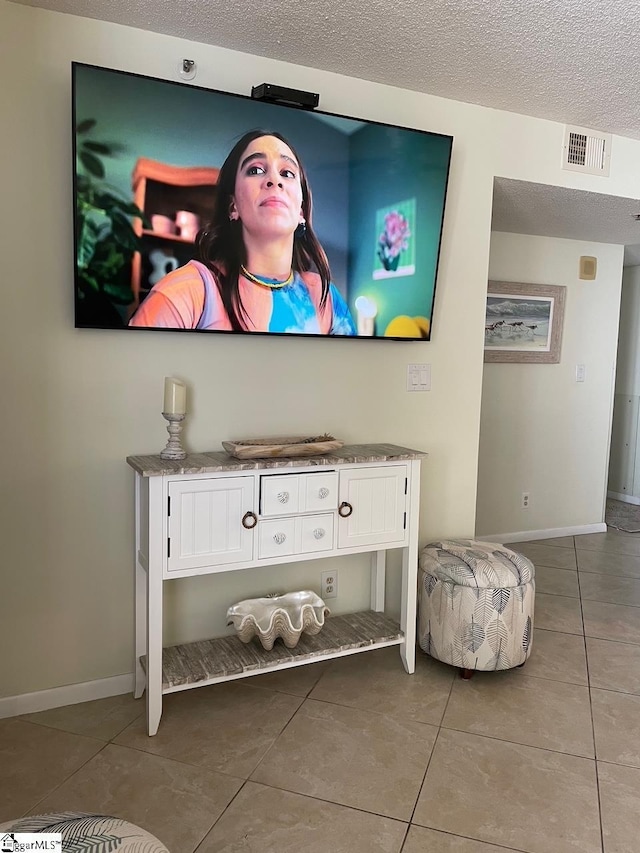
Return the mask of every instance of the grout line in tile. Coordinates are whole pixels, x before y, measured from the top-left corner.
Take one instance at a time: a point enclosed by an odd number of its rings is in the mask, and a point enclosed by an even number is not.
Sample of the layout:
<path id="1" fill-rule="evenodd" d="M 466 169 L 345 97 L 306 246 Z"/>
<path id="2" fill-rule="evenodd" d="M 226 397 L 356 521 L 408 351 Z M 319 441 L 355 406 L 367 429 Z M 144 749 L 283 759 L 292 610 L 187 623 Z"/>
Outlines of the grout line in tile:
<path id="1" fill-rule="evenodd" d="M 585 639 L 596 639 L 602 642 L 606 642 L 625 645 L 636 646 L 640 645 L 640 643 L 635 643 L 631 641 L 627 640 L 619 640 L 617 639 L 613 640 L 609 638 L 597 637 L 591 635 L 585 634 Z M 545 630 L 544 628 L 539 630 Z"/>
<path id="2" fill-rule="evenodd" d="M 426 780 L 427 773 L 431 763 L 442 728 L 443 727 L 439 726 L 425 769 L 422 779 L 418 788 L 417 792 L 409 820 L 410 825 L 412 823 L 420 796 Z"/>
<path id="3" fill-rule="evenodd" d="M 640 699 L 640 692 L 632 692 L 623 690 L 616 688 L 601 687 L 595 684 L 590 686 L 590 689 L 595 690 L 627 696 L 634 696 Z"/>
<path id="4" fill-rule="evenodd" d="M 594 729 L 594 748 L 596 752 L 595 769 L 596 789 L 598 805 L 598 813 L 600 829 L 601 850 L 605 850 L 604 841 L 604 833 L 602 817 L 602 808 L 599 775 L 598 766 L 597 749 L 595 735 L 595 725 L 593 721 L 593 707 L 591 699 L 591 688 L 589 689 L 590 699 L 590 705 L 592 720 L 592 725 Z"/>
<path id="5" fill-rule="evenodd" d="M 595 761 L 595 744 L 594 746 L 594 755 L 587 755 L 569 752 L 563 750 L 542 746 L 538 746 L 520 741 L 512 740 L 484 733 L 482 734 L 464 729 L 455 728 L 447 726 L 440 727 L 445 730 L 487 739 L 513 745 L 522 746 L 526 748 L 536 749 L 555 754 L 565 755 L 569 757 L 574 757 L 588 761 Z"/>
<path id="6" fill-rule="evenodd" d="M 523 671 L 520 678 L 535 679 L 541 681 L 546 681 L 558 684 L 563 684 L 575 687 L 588 687 L 588 684 L 583 684 L 573 681 L 566 681 L 555 678 L 551 678 L 550 676 L 536 675 L 532 675 L 523 669 Z M 571 636 L 580 637 L 580 635 L 574 634 L 575 635 L 566 634 L 566 636 Z M 558 634 L 563 632 L 554 632 Z"/>
<path id="7" fill-rule="evenodd" d="M 238 790 L 234 795 L 215 821 L 211 825 L 206 831 L 202 837 L 197 843 L 193 849 L 193 853 L 195 853 L 203 843 L 211 831 L 216 825 L 234 802 L 247 783 L 248 780 L 243 780 Z"/>
<path id="8" fill-rule="evenodd" d="M 442 729 L 442 725 L 451 697 L 456 676 L 455 672 L 450 684 L 448 694 L 444 706 L 432 748 L 424 772 L 421 783 L 420 782 L 409 821 L 411 825 L 415 812 L 426 778 L 433 756 L 440 733 Z M 408 834 L 408 829 L 405 840 Z"/>
<path id="9" fill-rule="evenodd" d="M 558 628 L 547 628 L 543 629 L 539 628 L 535 630 L 544 630 L 556 633 L 560 633 L 568 636 L 579 637 L 584 636 L 583 632 L 577 633 L 579 632 L 573 632 L 565 630 L 562 630 Z M 578 601 L 578 598 L 572 598 L 573 601 Z"/>
<path id="10" fill-rule="evenodd" d="M 536 590 L 536 596 L 542 595 L 546 595 L 551 596 L 558 598 L 564 598 L 575 602 L 578 598 L 574 596 L 569 596 L 561 594 L 555 593 L 542 593 Z M 548 630 L 557 630 L 555 629 L 545 629 Z M 563 633 L 569 633 L 568 631 Z M 535 628 L 535 623 L 534 626 Z"/>
<path id="11" fill-rule="evenodd" d="M 640 646 L 640 641 L 635 642 L 628 640 L 623 641 L 615 639 L 611 639 L 611 637 L 605 637 L 598 635 L 585 633 L 585 638 L 594 639 L 611 642 L 622 643 L 629 645 L 636 646 Z M 609 604 L 609 602 L 591 602 L 594 603 L 600 603 Z M 625 605 L 618 605 L 621 606 L 627 606 Z"/>
<path id="12" fill-rule="evenodd" d="M 406 716 L 401 716 L 384 712 L 371 708 L 359 708 L 352 705 L 341 704 L 339 701 L 317 697 L 307 697 L 309 701 L 316 702 L 354 711 L 370 713 L 393 720 L 415 723 L 421 725 L 431 726 L 433 728 L 437 728 L 440 723 L 432 723 Z"/>
<path id="13" fill-rule="evenodd" d="M 130 726 L 137 722 L 144 713 L 142 710 L 138 715 L 124 724 L 122 728 L 118 730 L 115 734 L 106 739 L 97 736 L 59 727 L 43 721 L 28 719 L 29 714 L 20 715 L 15 718 L 28 723 L 52 730 L 95 740 L 106 745 L 113 743 L 114 739 L 124 732 Z M 50 710 L 59 710 L 57 708 Z M 68 706 L 60 706 L 63 707 L 70 707 Z"/>
<path id="14" fill-rule="evenodd" d="M 109 742 L 113 743 L 114 739 L 124 732 L 129 726 L 138 721 L 141 717 L 145 715 L 144 709 L 139 715 L 132 720 L 127 723 L 123 728 L 114 735 L 112 737 Z"/>
<path id="15" fill-rule="evenodd" d="M 411 826 L 411 824 L 407 824 L 402 842 L 399 849 L 398 853 L 403 853 L 404 849 L 405 851 L 405 846 L 407 842 L 408 836 Z"/>
<path id="16" fill-rule="evenodd" d="M 575 542 L 575 550 L 582 550 L 592 552 L 596 552 L 608 554 L 622 554 L 625 556 L 640 556 L 640 554 L 628 554 L 619 551 L 614 548 L 599 548 L 589 547 L 585 542 Z M 628 538 L 638 538 L 640 541 L 640 534 L 628 534 Z M 574 541 L 582 538 L 582 535 L 574 536 Z M 586 535 L 592 535 L 591 533 Z M 627 536 L 621 538 L 627 538 Z"/>
<path id="17" fill-rule="evenodd" d="M 131 744 L 111 743 L 104 744 L 105 748 L 111 746 L 115 747 L 119 749 L 130 750 L 139 754 L 164 761 L 171 761 L 185 767 L 195 768 L 212 773 L 217 774 L 243 782 L 248 780 L 243 777 L 218 768 L 195 763 L 187 762 L 175 756 L 164 755 L 144 749 L 139 746 Z M 100 754 L 104 750 L 100 750 L 96 755 Z"/>
<path id="18" fill-rule="evenodd" d="M 609 765 L 615 767 L 623 767 L 639 771 L 640 773 L 640 768 L 638 765 L 624 764 L 618 762 L 614 762 L 608 759 L 596 759 L 596 766 L 599 764 L 604 764 Z"/>
<path id="19" fill-rule="evenodd" d="M 579 569 L 578 573 L 583 575 L 588 574 L 609 578 L 619 578 L 632 581 L 640 581 L 640 575 L 637 576 L 613 573 L 613 572 L 598 571 L 594 569 Z"/>
<path id="20" fill-rule="evenodd" d="M 48 797 L 55 793 L 62 785 L 71 780 L 73 776 L 79 772 L 91 761 L 103 752 L 109 745 L 108 743 L 104 743 L 101 749 L 91 756 L 61 781 L 52 788 L 44 795 L 39 798 L 36 802 L 21 815 L 21 817 L 25 817 L 42 802 Z"/>
<path id="21" fill-rule="evenodd" d="M 589 658 L 587 646 L 587 637 L 585 627 L 584 613 L 582 591 L 580 581 L 580 572 L 578 572 L 578 587 L 580 602 L 581 615 L 583 627 L 583 640 L 586 666 L 590 715 L 594 753 L 594 768 L 596 784 L 596 791 L 598 806 L 598 818 L 600 833 L 600 838 L 601 850 L 604 850 L 604 838 L 602 818 L 602 812 L 599 781 L 599 777 L 597 763 L 597 747 L 593 707 L 591 692 L 591 677 L 589 665 Z M 577 546 L 576 548 L 576 560 L 577 558 Z"/>
<path id="22" fill-rule="evenodd" d="M 441 728 L 444 719 L 448 708 L 449 703 L 450 703 L 454 685 L 456 678 L 460 677 L 457 667 L 450 685 L 449 692 L 447 698 L 439 724 L 439 728 Z"/>
<path id="23" fill-rule="evenodd" d="M 253 769 L 252 769 L 247 778 L 247 781 L 252 781 L 252 776 L 265 760 L 275 746 L 279 739 L 289 726 L 302 708 L 309 700 L 308 696 L 303 698 L 299 706 L 280 730 L 274 738 L 272 742 Z"/>
<path id="24" fill-rule="evenodd" d="M 608 604 L 616 606 L 630 607 L 640 609 L 640 603 L 635 604 L 628 602 L 623 603 L 614 601 L 607 601 L 595 598 L 586 598 L 586 596 L 583 600 L 581 596 L 581 600 L 592 602 L 600 604 Z"/>
<path id="25" fill-rule="evenodd" d="M 555 628 L 544 628 L 538 627 L 534 625 L 534 634 L 538 632 L 549 633 L 559 633 L 572 636 L 582 636 L 577 634 L 570 634 L 570 632 L 562 631 Z"/>
<path id="26" fill-rule="evenodd" d="M 596 577 L 609 579 L 612 580 L 619 580 L 634 581 L 640 584 L 640 576 L 636 577 L 632 577 L 627 575 L 621 575 L 601 572 L 580 570 L 578 574 L 582 576 L 589 575 Z M 624 602 L 623 606 L 640 606 Z M 600 602 L 603 603 L 619 603 L 617 602 Z M 587 600 L 595 600 L 593 599 L 584 599 Z"/>
<path id="27" fill-rule="evenodd" d="M 507 847 L 495 841 L 488 842 L 471 836 L 464 836 L 444 830 L 413 823 L 410 825 L 420 829 L 427 829 L 447 836 L 452 839 L 462 839 L 471 841 L 477 844 L 490 845 L 498 849 L 506 851 L 509 853 L 530 853 L 530 851 L 525 850 L 522 848 Z"/>
<path id="28" fill-rule="evenodd" d="M 337 806 L 368 815 L 372 815 L 397 822 L 409 826 L 409 820 L 370 810 L 357 806 L 348 804 L 316 795 L 312 795 L 289 788 L 278 785 L 265 783 L 250 779 L 245 781 L 258 785 L 275 790 L 293 794 L 308 799 Z"/>
<path id="29" fill-rule="evenodd" d="M 106 739 L 92 735 L 69 730 L 58 727 L 45 722 L 38 721 L 27 719 L 28 715 L 21 715 L 14 718 L 15 719 L 25 723 L 61 733 L 85 738 L 96 741 L 101 744 L 106 745 L 110 743 L 110 739 Z M 129 722 L 124 728 L 131 724 Z M 69 706 L 61 706 L 65 708 Z"/>
<path id="30" fill-rule="evenodd" d="M 546 565 L 541 563 L 535 563 L 536 572 L 539 569 L 546 569 L 553 572 L 562 572 L 574 574 L 577 574 L 578 568 L 570 568 Z"/>
<path id="31" fill-rule="evenodd" d="M 319 682 L 327 671 L 328 667 L 320 673 L 304 695 L 300 693 L 295 693 L 285 690 L 268 686 L 264 686 L 254 683 L 248 684 L 245 686 L 250 686 L 256 689 L 269 691 L 299 698 L 303 700 L 309 698 L 311 693 L 317 686 Z M 246 680 L 253 682 L 253 678 L 251 678 Z M 261 676 L 255 676 L 258 678 Z"/>

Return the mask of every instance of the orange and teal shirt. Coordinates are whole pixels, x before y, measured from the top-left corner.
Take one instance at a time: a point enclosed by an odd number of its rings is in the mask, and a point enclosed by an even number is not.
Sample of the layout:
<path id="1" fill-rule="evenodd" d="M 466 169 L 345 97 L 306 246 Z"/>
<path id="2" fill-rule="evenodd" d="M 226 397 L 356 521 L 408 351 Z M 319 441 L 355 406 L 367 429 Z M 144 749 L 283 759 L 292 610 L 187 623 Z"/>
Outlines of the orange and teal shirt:
<path id="1" fill-rule="evenodd" d="M 276 289 L 254 284 L 241 276 L 239 280 L 240 297 L 248 319 L 248 331 L 303 334 L 356 335 L 356 329 L 346 302 L 334 284 L 330 284 L 329 293 L 324 308 L 320 307 L 321 293 L 321 279 L 316 273 L 295 273 L 292 282 Z M 202 263 L 193 260 L 170 273 L 155 285 L 130 320 L 129 325 L 139 327 L 196 329 L 231 331 L 231 325 L 212 271 Z"/>

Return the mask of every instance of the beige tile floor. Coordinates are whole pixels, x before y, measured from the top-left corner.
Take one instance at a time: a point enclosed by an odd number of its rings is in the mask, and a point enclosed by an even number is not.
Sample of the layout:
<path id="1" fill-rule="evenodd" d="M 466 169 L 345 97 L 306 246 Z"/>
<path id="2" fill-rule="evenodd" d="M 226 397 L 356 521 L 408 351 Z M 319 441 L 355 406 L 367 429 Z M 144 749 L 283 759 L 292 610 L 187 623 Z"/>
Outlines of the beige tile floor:
<path id="1" fill-rule="evenodd" d="M 395 648 L 167 696 L 160 730 L 153 739 L 145 735 L 142 702 L 123 696 L 0 721 L 0 820 L 55 810 L 94 810 L 131 820 L 160 837 L 173 853 L 435 853 L 638 853 L 640 846 L 640 536 L 611 532 L 512 545 L 535 561 L 538 571 L 533 655 L 522 670 L 478 674 L 463 682 L 456 671 L 419 653 L 415 676 L 406 676 Z"/>

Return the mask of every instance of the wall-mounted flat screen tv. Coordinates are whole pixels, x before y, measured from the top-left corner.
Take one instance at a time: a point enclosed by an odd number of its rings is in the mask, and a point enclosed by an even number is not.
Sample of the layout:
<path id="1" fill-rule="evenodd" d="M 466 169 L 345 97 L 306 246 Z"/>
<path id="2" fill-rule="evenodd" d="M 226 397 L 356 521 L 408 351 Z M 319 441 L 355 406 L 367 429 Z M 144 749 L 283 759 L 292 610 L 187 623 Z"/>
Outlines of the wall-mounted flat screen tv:
<path id="1" fill-rule="evenodd" d="M 434 301 L 453 137 L 328 113 L 77 63 L 72 63 L 75 231 L 75 323 L 82 328 L 185 331 L 412 340 L 431 339 Z"/>

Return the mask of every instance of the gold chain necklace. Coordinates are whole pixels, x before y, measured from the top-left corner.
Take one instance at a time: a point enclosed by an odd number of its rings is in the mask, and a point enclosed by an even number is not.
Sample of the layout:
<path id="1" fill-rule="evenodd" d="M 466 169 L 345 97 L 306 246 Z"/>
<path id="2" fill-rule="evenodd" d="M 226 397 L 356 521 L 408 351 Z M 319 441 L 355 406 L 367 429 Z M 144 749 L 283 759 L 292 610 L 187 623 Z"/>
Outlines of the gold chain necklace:
<path id="1" fill-rule="evenodd" d="M 283 281 L 267 278 L 253 274 L 246 269 L 244 265 L 241 265 L 240 270 L 242 275 L 250 281 L 261 286 L 267 287 L 271 289 L 278 289 L 286 286 L 292 283 L 294 278 L 294 273 L 292 269 L 287 278 Z"/>

